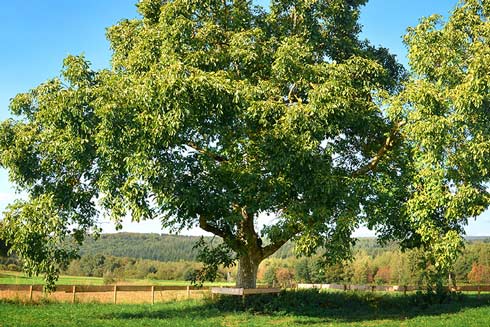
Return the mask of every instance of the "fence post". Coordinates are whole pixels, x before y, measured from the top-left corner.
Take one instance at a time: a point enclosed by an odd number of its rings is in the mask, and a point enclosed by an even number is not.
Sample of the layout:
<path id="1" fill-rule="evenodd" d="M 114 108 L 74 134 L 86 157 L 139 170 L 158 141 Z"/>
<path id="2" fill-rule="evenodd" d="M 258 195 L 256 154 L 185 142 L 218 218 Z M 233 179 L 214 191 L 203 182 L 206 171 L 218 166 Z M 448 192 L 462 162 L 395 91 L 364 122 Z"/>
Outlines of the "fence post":
<path id="1" fill-rule="evenodd" d="M 187 299 L 191 298 L 190 297 L 190 287 L 188 284 L 187 289 Z"/>
<path id="2" fill-rule="evenodd" d="M 113 302 L 115 305 L 117 302 L 117 285 L 114 285 L 114 289 Z"/>
<path id="3" fill-rule="evenodd" d="M 33 285 L 30 285 L 29 290 L 29 301 L 32 302 L 33 298 Z"/>
<path id="4" fill-rule="evenodd" d="M 72 303 L 75 303 L 76 295 L 76 287 L 77 286 L 73 285 L 72 290 Z"/>
<path id="5" fill-rule="evenodd" d="M 477 288 L 478 292 L 478 299 L 480 299 L 481 287 L 481 285 L 478 285 L 478 290 Z"/>
<path id="6" fill-rule="evenodd" d="M 404 287 L 404 295 L 408 294 L 407 293 L 407 286 L 406 285 L 402 286 Z"/>
<path id="7" fill-rule="evenodd" d="M 155 300 L 155 295 L 154 286 L 152 285 L 151 289 L 152 297 L 151 301 L 152 305 L 154 304 Z"/>

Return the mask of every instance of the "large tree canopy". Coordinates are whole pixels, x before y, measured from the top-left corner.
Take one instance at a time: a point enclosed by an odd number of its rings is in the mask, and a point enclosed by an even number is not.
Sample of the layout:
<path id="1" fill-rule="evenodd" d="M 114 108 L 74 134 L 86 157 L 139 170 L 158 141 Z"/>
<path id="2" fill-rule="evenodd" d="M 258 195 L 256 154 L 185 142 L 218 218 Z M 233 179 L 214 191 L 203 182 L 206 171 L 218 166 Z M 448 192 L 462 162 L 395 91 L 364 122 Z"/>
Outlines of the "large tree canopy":
<path id="1" fill-rule="evenodd" d="M 267 12 L 248 1 L 143 0 L 137 4 L 142 19 L 124 20 L 107 30 L 113 51 L 111 70 L 93 71 L 83 56 L 65 58 L 62 75 L 12 99 L 10 110 L 18 118 L 5 121 L 1 126 L 0 153 L 1 165 L 9 170 L 11 180 L 28 194 L 28 199 L 13 203 L 5 215 L 3 233 L 30 273 L 46 273 L 48 284 L 53 282 L 60 266 L 76 254 L 76 244 L 88 233 L 97 231 L 97 215 L 107 214 L 117 223 L 128 214 L 133 220 L 160 219 L 163 226 L 178 231 L 195 225 L 222 238 L 226 247 L 207 255 L 226 254 L 230 248 L 239 260 L 238 286 L 254 287 L 258 264 L 292 238 L 301 253 L 309 254 L 322 245 L 329 259 L 343 258 L 350 246 L 352 233 L 362 222 L 377 230 L 382 239 L 400 239 L 405 246 L 423 245 L 434 250 L 436 261 L 453 255 L 460 241 L 461 225 L 488 206 L 485 186 L 489 154 L 483 146 L 489 139 L 486 117 L 487 101 L 488 16 L 478 1 L 463 2 L 446 25 L 439 29 L 431 17 L 407 35 L 414 77 L 404 85 L 405 71 L 386 50 L 357 39 L 360 28 L 357 21 L 364 0 L 274 0 Z M 257 217 L 265 213 L 275 218 L 258 231 Z"/>

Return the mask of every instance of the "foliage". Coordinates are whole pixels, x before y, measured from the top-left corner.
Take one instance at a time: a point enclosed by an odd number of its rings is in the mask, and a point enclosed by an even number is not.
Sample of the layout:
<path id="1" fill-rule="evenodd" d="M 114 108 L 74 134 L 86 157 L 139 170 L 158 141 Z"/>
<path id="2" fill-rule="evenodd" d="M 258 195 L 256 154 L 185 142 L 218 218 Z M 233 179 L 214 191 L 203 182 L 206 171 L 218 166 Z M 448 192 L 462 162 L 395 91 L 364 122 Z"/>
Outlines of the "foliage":
<path id="1" fill-rule="evenodd" d="M 263 276 L 263 281 L 267 283 L 267 285 L 272 286 L 278 285 L 277 284 L 278 280 L 277 279 L 276 270 L 277 272 L 277 267 L 273 265 L 269 265 L 266 269 Z"/>
<path id="2" fill-rule="evenodd" d="M 435 290 L 438 282 L 449 286 L 448 274 L 435 274 L 438 270 L 429 262 L 425 253 L 422 249 L 401 250 L 393 246 L 385 247 L 374 247 L 373 243 L 363 240 L 355 247 L 352 260 L 334 264 L 329 264 L 320 257 L 304 258 L 298 259 L 292 256 L 285 259 L 270 258 L 261 265 L 259 280 L 272 285 L 272 279 L 266 277 L 264 273 L 269 270 L 274 272 L 281 268 L 293 268 L 296 272 L 295 282 L 306 282 L 303 271 L 308 271 L 312 283 L 367 284 L 373 283 L 380 284 L 426 286 L 430 282 L 432 289 Z M 478 276 L 478 274 L 469 275 L 473 267 L 485 267 L 482 271 L 490 267 L 488 263 L 490 248 L 490 244 L 477 239 L 469 242 L 451 269 L 453 281 L 458 285 L 470 282 L 469 277 Z"/>
<path id="3" fill-rule="evenodd" d="M 293 282 L 295 277 L 294 278 L 294 274 L 292 270 L 288 268 L 278 268 L 275 273 L 277 281 L 281 287 L 286 288 L 288 288 L 292 287 Z"/>
<path id="4" fill-rule="evenodd" d="M 463 244 L 462 234 L 468 218 L 480 215 L 489 205 L 490 199 L 487 186 L 490 178 L 488 167 L 490 162 L 489 150 L 490 134 L 487 109 L 490 98 L 490 67 L 488 63 L 490 44 L 489 8 L 487 1 L 468 0 L 460 1 L 446 22 L 440 16 L 431 16 L 422 20 L 418 26 L 408 30 L 405 41 L 409 51 L 408 56 L 412 71 L 411 78 L 402 92 L 391 100 L 390 115 L 406 122 L 401 131 L 405 143 L 410 146 L 412 175 L 410 185 L 410 195 L 399 209 L 407 215 L 407 227 L 399 231 L 407 235 L 403 238 L 409 244 L 414 241 L 423 246 L 427 254 L 427 264 L 433 265 L 433 278 L 437 279 L 451 269 Z"/>
<path id="5" fill-rule="evenodd" d="M 196 243 L 201 237 L 189 236 L 182 236 L 162 234 L 128 233 L 115 233 L 113 234 L 101 234 L 97 241 L 89 237 L 80 248 L 80 256 L 98 254 L 109 255 L 119 257 L 130 257 L 140 259 L 147 259 L 161 261 L 177 261 L 181 260 L 188 261 L 196 261 L 198 252 L 194 247 Z M 204 237 L 204 240 L 208 243 L 218 244 L 220 240 L 214 239 L 210 237 Z"/>
<path id="6" fill-rule="evenodd" d="M 484 284 L 488 284 L 490 281 L 490 267 L 477 263 L 473 263 L 471 270 L 468 274 L 468 281 L 471 283 Z"/>
<path id="7" fill-rule="evenodd" d="M 0 257 L 6 257 L 10 248 L 7 244 L 5 240 L 1 237 L 0 236 Z M 0 231 L 2 227 L 2 223 L 0 220 Z M 0 235 L 1 236 L 1 233 Z"/>
<path id="8" fill-rule="evenodd" d="M 359 40 L 359 9 L 366 0 L 342 1 L 272 1 L 269 10 L 254 6 L 251 1 L 142 0 L 137 4 L 141 18 L 121 21 L 108 29 L 107 35 L 113 52 L 111 69 L 93 71 L 84 56 L 68 56 L 63 63 L 62 77 L 50 80 L 12 99 L 10 110 L 16 118 L 3 121 L 0 130 L 0 164 L 9 170 L 10 179 L 29 196 L 11 205 L 5 217 L 4 235 L 24 261 L 25 269 L 32 274 L 45 273 L 50 287 L 63 265 L 76 256 L 76 247 L 87 233 L 97 233 L 96 216 L 104 213 L 118 223 L 128 213 L 133 220 L 160 219 L 163 226 L 178 231 L 195 225 L 222 238 L 224 244 L 242 260 L 238 279 L 245 286 L 255 286 L 255 272 L 260 262 L 294 237 L 298 251 L 311 254 L 322 245 L 334 261 L 348 254 L 352 231 L 364 220 L 383 221 L 385 226 L 398 221 L 381 218 L 386 209 L 367 216 L 363 209 L 393 207 L 393 202 L 379 186 L 387 181 L 399 179 L 397 172 L 406 165 L 404 148 L 393 148 L 391 141 L 397 133 L 396 122 L 385 114 L 382 100 L 399 91 L 405 72 L 387 50 Z M 277 218 L 259 232 L 254 229 L 259 214 L 273 214 Z M 393 182 L 395 192 L 403 192 L 405 184 Z"/>
<path id="9" fill-rule="evenodd" d="M 108 271 L 103 274 L 103 284 L 105 285 L 112 284 L 116 282 L 116 279 L 114 275 L 111 271 Z"/>
<path id="10" fill-rule="evenodd" d="M 391 280 L 391 268 L 388 266 L 383 266 L 385 267 L 380 267 L 377 271 L 374 277 L 374 281 L 378 284 L 388 284 Z"/>
<path id="11" fill-rule="evenodd" d="M 356 260 L 362 259 L 367 260 L 375 283 L 395 285 L 420 285 L 424 284 L 425 266 L 419 264 L 423 256 L 421 251 L 416 249 L 402 252 L 396 245 L 382 246 L 376 243 L 375 239 L 369 238 L 360 238 L 353 249 L 353 261 L 333 264 L 328 264 L 319 256 L 308 258 L 296 258 L 292 251 L 293 245 L 288 246 L 281 254 L 266 260 L 259 266 L 258 280 L 263 283 L 271 285 L 278 283 L 276 273 L 279 268 L 286 268 L 295 271 L 295 282 L 332 283 L 351 284 L 353 276 L 353 266 L 360 265 Z M 107 253 L 113 253 L 113 244 L 121 244 L 121 247 L 131 247 L 135 246 L 143 248 L 155 244 L 153 235 L 122 234 L 124 235 L 104 235 L 105 240 L 101 238 L 96 242 L 102 242 L 97 246 L 92 246 L 83 249 L 82 259 L 72 261 L 62 273 L 73 276 L 103 276 L 104 272 L 110 271 L 116 279 L 148 278 L 154 280 L 184 280 L 201 267 L 198 263 L 182 260 L 171 262 L 165 257 L 161 256 L 164 262 L 138 258 L 116 257 Z M 486 238 L 469 238 L 468 243 L 452 269 L 454 279 L 458 285 L 477 282 L 473 279 L 469 280 L 468 276 L 474 265 L 485 267 L 490 267 L 490 244 Z M 0 262 L 6 270 L 20 271 L 22 266 L 15 257 L 0 257 Z M 171 249 L 180 244 L 184 246 L 191 245 L 194 239 L 187 237 L 173 237 L 166 248 Z M 220 266 L 217 275 L 219 281 L 226 281 L 229 272 L 232 279 L 236 278 L 236 266 L 228 269 Z M 100 260 L 101 255 L 105 256 L 104 260 Z M 357 253 L 364 253 L 359 257 Z M 124 248 L 119 250 L 124 253 Z"/>
<path id="12" fill-rule="evenodd" d="M 210 280 L 212 281 L 216 280 L 220 266 L 227 268 L 231 267 L 235 265 L 235 258 L 226 244 L 222 243 L 214 247 L 212 247 L 204 241 L 204 237 L 201 237 L 200 241 L 196 243 L 195 248 L 199 250 L 198 258 L 203 264 L 202 268 L 193 272 L 191 276 L 187 276 L 194 282 L 192 283 L 200 286 L 206 281 Z"/>
<path id="13" fill-rule="evenodd" d="M 93 71 L 84 56 L 68 56 L 63 63 L 62 77 L 50 80 L 29 91 L 15 96 L 9 107 L 15 118 L 4 121 L 0 128 L 0 164 L 9 170 L 10 179 L 29 196 L 14 203 L 7 210 L 0 234 L 21 258 L 26 271 L 32 274 L 43 273 L 50 288 L 62 268 L 78 255 L 77 248 L 87 234 L 98 235 L 97 215 L 108 214 L 117 224 L 129 213 L 133 220 L 160 219 L 162 225 L 176 231 L 197 226 L 222 238 L 222 243 L 199 254 L 206 266 L 199 278 L 215 278 L 219 263 L 228 266 L 234 256 L 239 260 L 237 284 L 254 288 L 259 264 L 292 238 L 298 253 L 311 255 L 320 247 L 326 259 L 341 263 L 350 253 L 352 231 L 362 223 L 377 231 L 381 241 L 399 240 L 403 248 L 421 248 L 422 278 L 440 290 L 441 280 L 454 265 L 463 245 L 462 233 L 467 220 L 482 213 L 490 203 L 490 196 L 486 186 L 490 180 L 490 132 L 487 108 L 490 102 L 490 45 L 489 3 L 481 0 L 462 0 L 446 22 L 435 16 L 428 17 L 406 35 L 411 70 L 410 78 L 387 50 L 359 40 L 359 9 L 366 0 L 297 1 L 283 0 L 272 1 L 269 10 L 253 6 L 251 1 L 142 0 L 137 5 L 141 18 L 121 21 L 106 32 L 113 51 L 111 70 Z M 357 282 L 372 282 L 373 270 L 366 258 L 351 267 L 350 277 Z M 257 217 L 265 213 L 276 217 L 261 230 L 256 230 Z"/>
<path id="14" fill-rule="evenodd" d="M 298 262 L 295 267 L 295 272 L 296 280 L 297 282 L 306 283 L 311 283 L 312 281 L 312 277 L 310 265 L 308 260 L 306 258 L 299 261 Z"/>

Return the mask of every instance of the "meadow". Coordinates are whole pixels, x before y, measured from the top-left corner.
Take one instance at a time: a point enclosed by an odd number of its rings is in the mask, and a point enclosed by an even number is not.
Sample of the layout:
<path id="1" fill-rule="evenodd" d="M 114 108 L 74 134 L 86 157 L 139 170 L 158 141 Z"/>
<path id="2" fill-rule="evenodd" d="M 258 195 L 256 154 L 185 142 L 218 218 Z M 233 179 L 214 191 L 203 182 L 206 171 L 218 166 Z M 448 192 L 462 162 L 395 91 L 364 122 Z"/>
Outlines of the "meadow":
<path id="1" fill-rule="evenodd" d="M 159 326 L 331 326 L 335 327 L 358 326 L 475 326 L 488 326 L 490 314 L 490 295 L 483 295 L 479 298 L 474 295 L 459 295 L 451 301 L 429 303 L 420 295 L 396 295 L 349 292 L 320 292 L 313 290 L 283 292 L 278 296 L 261 295 L 248 297 L 244 300 L 234 297 L 222 297 L 216 300 L 206 299 L 161 303 L 153 305 L 117 305 L 94 303 L 75 304 L 59 303 L 51 303 L 23 304 L 12 301 L 0 302 L 0 326 Z"/>
<path id="2" fill-rule="evenodd" d="M 4 271 L 0 270 L 0 284 L 21 284 L 23 285 L 40 284 L 44 283 L 42 276 L 27 277 L 23 272 Z M 144 279 L 132 279 L 128 278 L 117 282 L 117 284 L 134 285 L 158 285 L 165 286 L 169 285 L 176 286 L 183 286 L 190 285 L 190 281 L 178 280 L 166 280 Z M 103 285 L 105 280 L 101 277 L 71 276 L 61 275 L 56 285 Z M 211 286 L 232 285 L 235 283 L 221 282 L 206 282 L 204 286 Z"/>
<path id="3" fill-rule="evenodd" d="M 421 294 L 411 293 L 407 295 L 400 293 L 324 291 L 310 289 L 283 291 L 279 296 L 273 295 L 248 296 L 244 299 L 239 297 L 225 296 L 213 300 L 207 293 L 197 293 L 187 300 L 184 292 L 166 293 L 152 305 L 148 303 L 148 294 L 129 294 L 128 301 L 122 296 L 122 304 L 110 304 L 111 292 L 97 297 L 77 297 L 76 305 L 69 303 L 70 295 L 66 295 L 66 299 L 55 297 L 44 297 L 39 294 L 31 304 L 24 297 L 11 297 L 0 299 L 0 326 L 153 326 L 317 326 L 345 327 L 350 326 L 442 326 L 490 326 L 490 294 L 456 294 L 450 298 L 427 298 Z M 21 273 L 2 271 L 0 275 L 0 284 L 42 284 L 42 277 L 29 278 Z M 103 284 L 103 278 L 62 276 L 57 284 L 99 285 Z M 125 281 L 124 284 L 189 285 L 187 281 L 134 279 Z"/>

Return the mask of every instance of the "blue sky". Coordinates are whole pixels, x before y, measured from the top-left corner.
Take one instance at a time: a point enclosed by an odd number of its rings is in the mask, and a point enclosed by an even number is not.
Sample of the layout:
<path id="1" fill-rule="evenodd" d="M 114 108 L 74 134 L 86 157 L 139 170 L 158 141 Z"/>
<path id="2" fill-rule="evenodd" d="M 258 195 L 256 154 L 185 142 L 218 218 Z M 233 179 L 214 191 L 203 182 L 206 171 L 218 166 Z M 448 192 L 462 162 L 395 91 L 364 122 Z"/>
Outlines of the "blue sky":
<path id="1" fill-rule="evenodd" d="M 0 43 L 2 47 L 0 51 L 0 121 L 9 117 L 8 109 L 9 99 L 20 92 L 24 92 L 48 79 L 59 75 L 63 58 L 70 54 L 84 54 L 92 63 L 94 68 L 109 68 L 110 54 L 109 45 L 105 38 L 105 28 L 124 18 L 132 18 L 137 16 L 135 5 L 136 0 L 25 0 L 23 1 L 5 1 L 0 12 Z M 362 36 L 370 40 L 373 44 L 387 47 L 398 56 L 400 61 L 407 66 L 406 51 L 401 38 L 407 27 L 416 25 L 420 17 L 437 13 L 446 16 L 456 4 L 456 0 L 372 0 L 362 9 L 361 22 L 364 26 Z M 16 196 L 12 186 L 9 182 L 6 171 L 0 169 L 0 211 Z M 467 229 L 468 235 L 490 235 L 490 213 L 486 212 L 475 221 L 471 221 Z M 138 224 L 125 223 L 123 231 L 160 232 L 159 222 L 145 222 Z M 108 232 L 114 231 L 109 222 L 102 222 L 103 229 Z M 360 229 L 356 234 L 360 236 L 371 235 L 366 229 Z M 256 1 L 262 5 L 267 5 L 268 0 Z M 190 234 L 200 234 L 199 230 L 192 230 Z"/>

